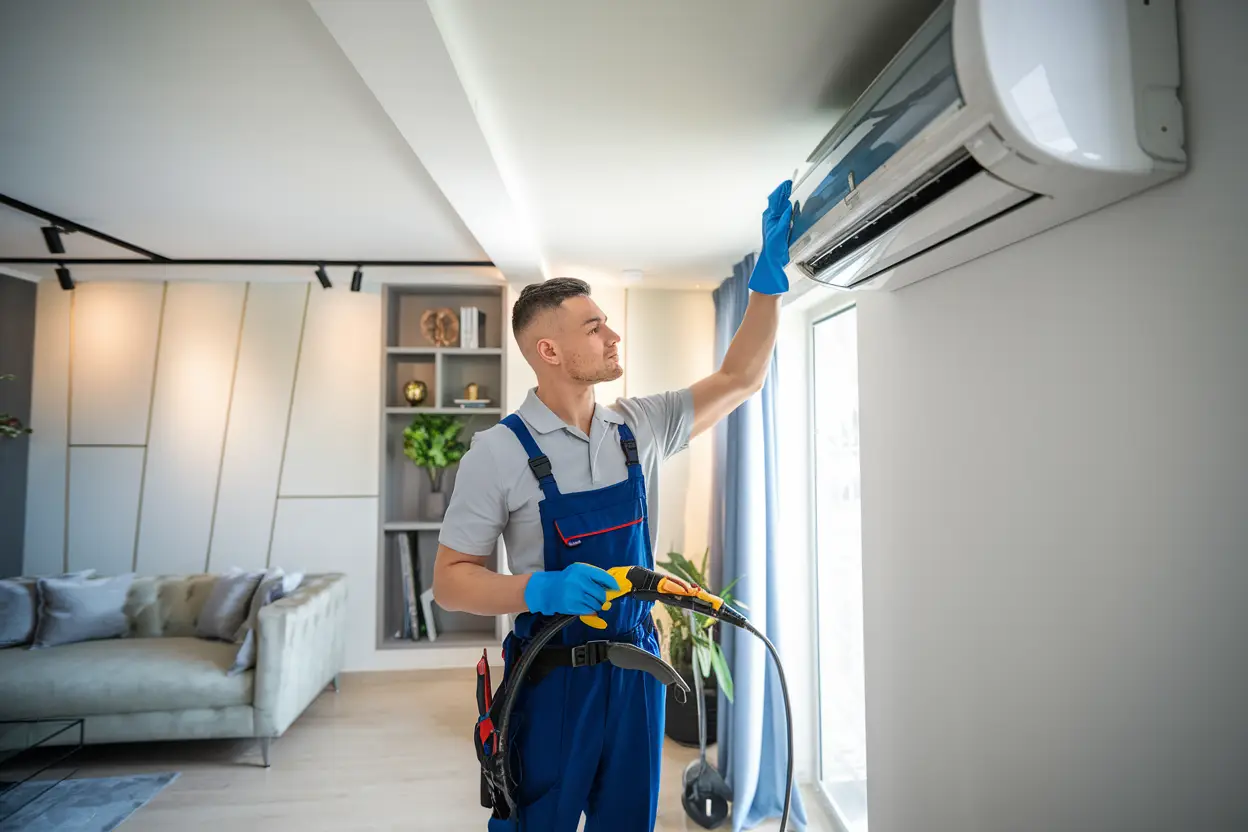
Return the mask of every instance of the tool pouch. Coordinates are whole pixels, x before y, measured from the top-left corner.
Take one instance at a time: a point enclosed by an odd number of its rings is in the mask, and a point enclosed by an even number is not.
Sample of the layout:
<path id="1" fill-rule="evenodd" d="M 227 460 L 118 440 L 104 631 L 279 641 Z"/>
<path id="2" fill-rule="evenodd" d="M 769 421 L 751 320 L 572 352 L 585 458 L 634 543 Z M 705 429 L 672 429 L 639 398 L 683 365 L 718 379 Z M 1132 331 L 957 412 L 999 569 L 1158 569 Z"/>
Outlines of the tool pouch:
<path id="1" fill-rule="evenodd" d="M 477 665 L 476 696 L 479 715 L 475 725 L 473 739 L 478 759 L 482 767 L 480 791 L 481 805 L 485 808 L 493 808 L 495 804 L 487 775 L 489 760 L 496 745 L 496 732 L 490 712 L 492 704 L 493 690 L 487 652 L 483 649 L 483 654 Z"/>
<path id="2" fill-rule="evenodd" d="M 477 665 L 477 679 L 476 694 L 479 716 L 474 728 L 473 743 L 481 766 L 480 799 L 482 807 L 493 810 L 492 820 L 507 820 L 511 813 L 503 790 L 506 773 L 503 758 L 496 753 L 498 732 L 495 721 L 494 707 L 496 702 L 492 684 L 487 652 L 483 650 L 483 654 Z"/>

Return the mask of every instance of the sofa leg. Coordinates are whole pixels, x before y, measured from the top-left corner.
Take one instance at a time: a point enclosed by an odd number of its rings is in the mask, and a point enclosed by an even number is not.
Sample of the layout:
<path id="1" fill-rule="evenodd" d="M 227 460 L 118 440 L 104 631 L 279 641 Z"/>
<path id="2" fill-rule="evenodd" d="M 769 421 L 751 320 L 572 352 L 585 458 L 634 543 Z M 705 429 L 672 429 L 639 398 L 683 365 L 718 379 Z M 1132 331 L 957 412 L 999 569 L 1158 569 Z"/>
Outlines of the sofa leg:
<path id="1" fill-rule="evenodd" d="M 270 767 L 270 758 L 271 738 L 267 737 L 259 737 L 261 752 L 263 761 L 263 765 L 266 769 Z"/>
<path id="2" fill-rule="evenodd" d="M 335 674 L 332 679 L 331 683 L 333 691 L 336 693 L 338 693 L 340 689 L 340 681 L 339 674 Z"/>

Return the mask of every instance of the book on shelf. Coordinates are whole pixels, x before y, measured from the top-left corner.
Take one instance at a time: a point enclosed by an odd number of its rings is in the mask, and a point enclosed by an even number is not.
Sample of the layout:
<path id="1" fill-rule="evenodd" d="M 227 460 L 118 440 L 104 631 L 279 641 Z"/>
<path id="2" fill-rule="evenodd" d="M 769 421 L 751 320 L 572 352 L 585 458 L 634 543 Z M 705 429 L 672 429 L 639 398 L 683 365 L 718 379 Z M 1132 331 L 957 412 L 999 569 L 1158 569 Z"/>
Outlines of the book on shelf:
<path id="1" fill-rule="evenodd" d="M 430 642 L 436 641 L 437 637 L 437 630 L 434 621 L 434 615 L 433 608 L 434 596 L 432 587 L 423 591 L 420 596 L 421 607 L 426 627 L 426 634 Z"/>
<path id="2" fill-rule="evenodd" d="M 425 634 L 426 622 L 421 613 L 421 607 L 417 585 L 419 581 L 418 562 L 413 555 L 411 537 L 409 533 L 403 532 L 398 535 L 399 560 L 403 583 L 404 614 L 402 632 L 405 639 L 418 640 Z"/>
<path id="3" fill-rule="evenodd" d="M 485 325 L 485 313 L 476 307 L 465 307 L 460 308 L 460 346 L 465 349 L 478 349 L 483 347 L 481 333 Z"/>

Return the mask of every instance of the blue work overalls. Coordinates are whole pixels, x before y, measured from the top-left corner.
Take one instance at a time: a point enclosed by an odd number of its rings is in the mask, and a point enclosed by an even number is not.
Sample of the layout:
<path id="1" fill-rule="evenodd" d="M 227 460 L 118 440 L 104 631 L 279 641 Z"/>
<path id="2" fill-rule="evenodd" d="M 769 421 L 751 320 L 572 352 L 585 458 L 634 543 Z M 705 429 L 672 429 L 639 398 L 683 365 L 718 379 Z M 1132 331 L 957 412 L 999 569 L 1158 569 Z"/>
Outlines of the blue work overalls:
<path id="1" fill-rule="evenodd" d="M 518 819 L 510 821 L 490 820 L 489 829 L 528 832 L 576 832 L 582 812 L 587 816 L 586 832 L 646 832 L 653 829 L 657 808 L 665 711 L 665 690 L 651 674 L 603 663 L 590 666 L 558 667 L 521 690 L 513 716 L 512 748 L 518 752 Z M 638 565 L 654 568 L 648 523 L 645 482 L 633 435 L 625 424 L 617 428 L 626 455 L 628 475 L 624 481 L 600 489 L 562 494 L 548 462 L 521 419 L 514 413 L 503 420 L 523 445 L 544 494 L 539 506 L 544 538 L 544 569 L 552 572 L 579 561 L 603 568 Z M 651 604 L 624 595 L 599 614 L 608 624 L 605 630 L 594 629 L 577 620 L 566 627 L 553 643 L 577 645 L 596 640 L 626 641 L 658 656 L 658 640 L 650 614 Z M 505 675 L 545 618 L 527 612 L 517 618 L 515 629 L 504 642 Z"/>

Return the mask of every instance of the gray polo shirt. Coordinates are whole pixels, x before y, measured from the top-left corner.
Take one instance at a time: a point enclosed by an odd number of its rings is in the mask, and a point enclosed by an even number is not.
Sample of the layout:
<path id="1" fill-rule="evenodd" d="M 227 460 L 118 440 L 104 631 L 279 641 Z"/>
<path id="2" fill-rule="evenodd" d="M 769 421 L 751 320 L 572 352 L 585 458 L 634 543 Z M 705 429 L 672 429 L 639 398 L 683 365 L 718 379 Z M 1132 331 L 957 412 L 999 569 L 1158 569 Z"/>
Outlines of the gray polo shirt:
<path id="1" fill-rule="evenodd" d="M 596 404 L 589 435 L 558 418 L 531 390 L 518 411 L 541 451 L 549 457 L 559 491 L 567 493 L 603 488 L 627 478 L 627 464 L 618 437 L 618 425 L 625 422 L 634 433 L 646 483 L 651 545 L 656 545 L 659 463 L 688 446 L 695 414 L 690 388 L 649 396 L 618 399 L 611 408 Z M 518 574 L 544 570 L 543 534 L 538 505 L 544 497 L 520 441 L 506 425 L 498 424 L 474 435 L 470 448 L 460 462 L 453 493 L 442 524 L 440 543 L 468 555 L 485 556 L 492 552 L 500 534 L 505 542 L 511 572 Z"/>

